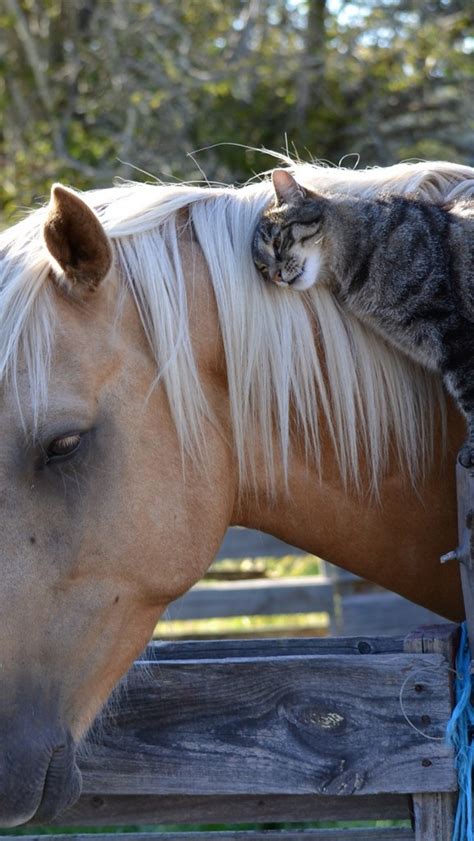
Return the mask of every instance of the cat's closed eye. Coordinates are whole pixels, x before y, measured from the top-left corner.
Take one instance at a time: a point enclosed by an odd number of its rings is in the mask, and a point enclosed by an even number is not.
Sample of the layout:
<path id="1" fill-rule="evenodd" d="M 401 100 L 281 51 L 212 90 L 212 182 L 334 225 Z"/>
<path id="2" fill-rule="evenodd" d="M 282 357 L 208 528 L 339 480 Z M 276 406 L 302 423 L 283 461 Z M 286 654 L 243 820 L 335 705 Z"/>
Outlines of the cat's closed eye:
<path id="1" fill-rule="evenodd" d="M 312 221 L 303 223 L 296 223 L 293 227 L 293 234 L 295 241 L 299 242 L 300 245 L 311 242 L 319 232 L 321 227 L 321 223 L 319 219 Z"/>

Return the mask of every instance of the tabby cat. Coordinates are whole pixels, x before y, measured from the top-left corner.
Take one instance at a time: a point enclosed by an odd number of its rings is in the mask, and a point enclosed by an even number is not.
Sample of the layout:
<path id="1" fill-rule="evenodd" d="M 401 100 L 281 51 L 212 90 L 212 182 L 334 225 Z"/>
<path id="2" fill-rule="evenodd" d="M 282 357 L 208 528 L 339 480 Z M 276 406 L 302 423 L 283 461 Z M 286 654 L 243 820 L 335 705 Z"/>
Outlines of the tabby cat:
<path id="1" fill-rule="evenodd" d="M 412 198 L 388 195 L 369 200 L 357 197 L 321 195 L 302 187 L 287 170 L 278 169 L 273 172 L 274 202 L 263 212 L 255 232 L 252 253 L 255 264 L 265 280 L 296 290 L 304 290 L 319 282 L 329 287 L 343 306 L 412 358 L 429 369 L 440 372 L 446 386 L 467 418 L 469 434 L 458 458 L 465 467 L 474 467 L 474 201 L 439 206 Z"/>

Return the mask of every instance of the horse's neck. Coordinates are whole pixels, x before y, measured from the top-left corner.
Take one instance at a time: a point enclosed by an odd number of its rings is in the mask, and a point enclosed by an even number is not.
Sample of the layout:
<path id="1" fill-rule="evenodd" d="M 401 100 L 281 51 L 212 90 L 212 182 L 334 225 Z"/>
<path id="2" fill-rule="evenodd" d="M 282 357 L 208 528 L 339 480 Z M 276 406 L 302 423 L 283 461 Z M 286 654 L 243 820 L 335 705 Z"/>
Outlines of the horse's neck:
<path id="1" fill-rule="evenodd" d="M 345 488 L 340 476 L 331 442 L 321 431 L 321 472 L 307 465 L 303 443 L 296 441 L 290 458 L 288 484 L 285 480 L 282 466 L 275 455 L 275 493 L 269 495 L 265 472 L 264 446 L 254 454 L 255 487 L 237 492 L 236 465 L 229 463 L 225 485 L 235 502 L 231 523 L 263 530 L 377 583 L 456 621 L 464 615 L 458 569 L 453 565 L 441 565 L 438 557 L 456 546 L 456 517 L 454 467 L 457 451 L 464 437 L 464 422 L 451 407 L 448 414 L 448 446 L 446 455 L 437 459 L 423 483 L 415 491 L 398 461 L 381 481 L 378 501 L 371 500 L 369 492 L 370 481 L 361 463 L 361 487 L 367 490 L 360 494 Z M 194 278 L 199 273 L 202 282 L 193 286 L 192 306 L 190 310 L 192 330 L 209 401 L 213 408 L 222 439 L 229 442 L 232 437 L 228 413 L 227 384 L 223 349 L 214 297 L 206 265 L 198 250 L 184 249 L 183 254 L 185 273 Z M 443 449 L 440 436 L 435 442 L 435 453 L 440 454 Z"/>
<path id="2" fill-rule="evenodd" d="M 330 443 L 323 447 L 322 477 L 308 467 L 303 454 L 296 451 L 291 459 L 288 492 L 282 477 L 278 480 L 275 495 L 269 496 L 264 480 L 254 494 L 245 495 L 235 519 L 242 525 L 263 530 L 381 585 L 452 619 L 459 620 L 463 611 L 458 569 L 453 565 L 440 565 L 439 556 L 456 545 L 456 520 L 454 466 L 457 449 L 463 435 L 462 423 L 454 411 L 450 410 L 448 419 L 449 449 L 446 458 L 436 463 L 424 483 L 415 491 L 397 463 L 381 483 L 379 501 L 343 487 Z M 263 477 L 263 468 L 258 467 L 257 476 Z"/>

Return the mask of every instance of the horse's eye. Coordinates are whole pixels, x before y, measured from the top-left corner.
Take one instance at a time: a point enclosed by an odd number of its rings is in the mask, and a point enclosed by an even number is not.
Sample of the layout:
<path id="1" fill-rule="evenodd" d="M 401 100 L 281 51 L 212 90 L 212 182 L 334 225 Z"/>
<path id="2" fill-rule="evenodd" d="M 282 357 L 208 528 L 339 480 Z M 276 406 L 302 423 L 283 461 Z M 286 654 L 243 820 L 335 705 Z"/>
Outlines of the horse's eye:
<path id="1" fill-rule="evenodd" d="M 50 460 L 72 455 L 79 447 L 82 439 L 80 434 L 70 434 L 53 440 L 49 445 L 46 451 L 47 458 Z"/>

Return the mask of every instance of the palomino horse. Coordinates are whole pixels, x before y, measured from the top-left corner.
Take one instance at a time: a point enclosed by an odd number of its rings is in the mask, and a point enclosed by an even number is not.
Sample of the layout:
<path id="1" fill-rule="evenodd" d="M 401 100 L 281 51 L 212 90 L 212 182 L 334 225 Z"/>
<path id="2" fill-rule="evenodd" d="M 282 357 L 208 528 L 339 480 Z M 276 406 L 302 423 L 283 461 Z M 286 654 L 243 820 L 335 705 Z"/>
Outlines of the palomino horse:
<path id="1" fill-rule="evenodd" d="M 464 433 L 463 421 L 444 400 L 439 383 L 344 313 L 324 290 L 295 295 L 261 283 L 251 262 L 250 243 L 257 218 L 272 191 L 266 181 L 237 189 L 130 185 L 80 196 L 60 186 L 53 187 L 49 208 L 35 212 L 0 237 L 1 510 L 0 647 L 0 826 L 50 819 L 78 797 L 81 782 L 73 750 L 111 690 L 149 638 L 163 609 L 203 575 L 230 523 L 259 528 L 347 568 L 457 621 L 464 615 L 456 565 L 439 566 L 439 556 L 456 545 L 453 464 Z M 474 191 L 474 169 L 441 163 L 407 165 L 362 172 L 296 165 L 297 178 L 320 189 L 376 194 L 381 191 L 414 192 L 436 202 Z"/>

